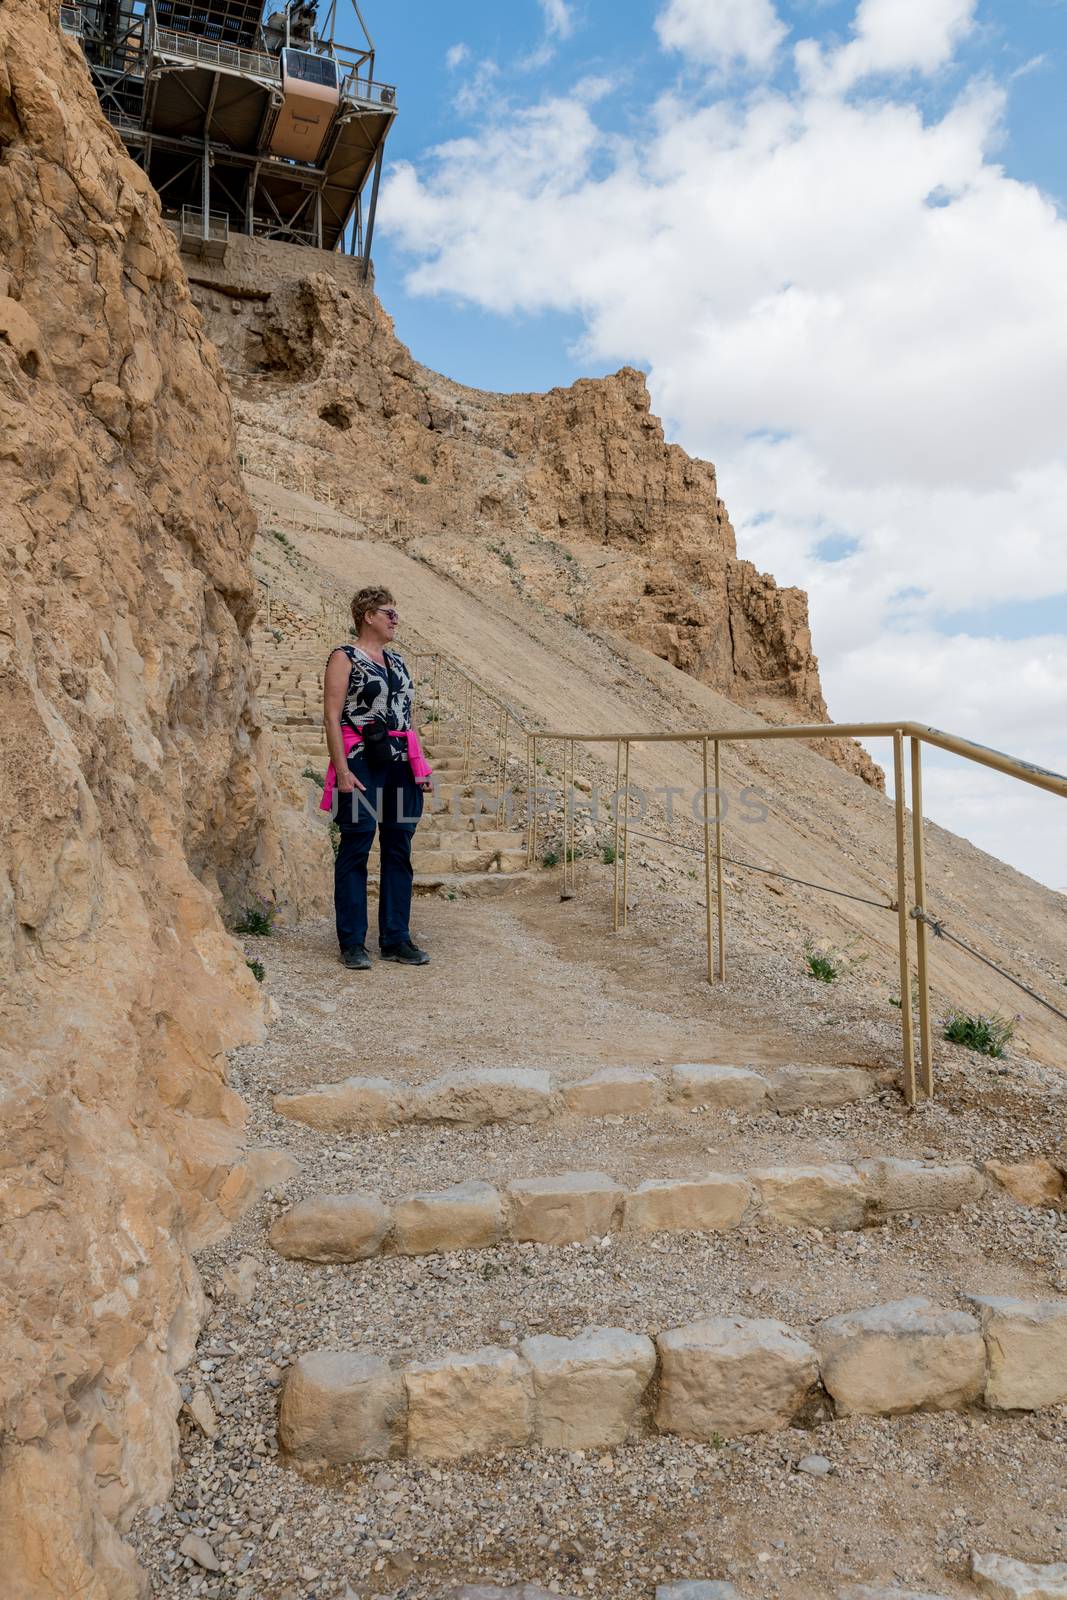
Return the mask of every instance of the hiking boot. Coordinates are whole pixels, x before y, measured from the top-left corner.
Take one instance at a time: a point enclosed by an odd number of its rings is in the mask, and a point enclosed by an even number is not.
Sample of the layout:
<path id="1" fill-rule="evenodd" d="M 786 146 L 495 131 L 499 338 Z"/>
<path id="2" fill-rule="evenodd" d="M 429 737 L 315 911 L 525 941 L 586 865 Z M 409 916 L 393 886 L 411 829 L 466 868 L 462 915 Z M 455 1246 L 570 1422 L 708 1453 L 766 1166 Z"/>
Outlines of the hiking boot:
<path id="1" fill-rule="evenodd" d="M 365 970 L 370 969 L 372 963 L 365 945 L 361 945 L 348 948 L 342 952 L 341 959 L 344 966 L 350 970 Z"/>
<path id="2" fill-rule="evenodd" d="M 429 954 L 417 946 L 409 939 L 398 945 L 390 947 L 382 947 L 380 951 L 381 959 L 409 965 L 423 965 L 428 963 L 430 959 Z"/>

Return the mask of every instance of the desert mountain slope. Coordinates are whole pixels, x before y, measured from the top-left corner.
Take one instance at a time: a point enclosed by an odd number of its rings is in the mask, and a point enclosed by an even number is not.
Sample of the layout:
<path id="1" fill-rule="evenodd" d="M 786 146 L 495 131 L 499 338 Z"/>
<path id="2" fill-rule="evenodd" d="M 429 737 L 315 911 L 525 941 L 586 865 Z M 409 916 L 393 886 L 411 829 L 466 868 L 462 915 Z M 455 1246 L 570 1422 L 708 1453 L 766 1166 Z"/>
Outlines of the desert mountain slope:
<path id="1" fill-rule="evenodd" d="M 415 363 L 371 289 L 362 285 L 350 260 L 336 256 L 329 271 L 312 270 L 298 252 L 267 252 L 255 241 L 234 240 L 223 265 L 192 268 L 192 289 L 235 385 L 241 452 L 256 470 L 279 470 L 293 487 L 307 478 L 352 506 L 365 528 L 489 589 L 515 589 L 581 625 L 623 635 L 720 692 L 774 721 L 827 721 L 802 590 L 780 587 L 737 554 L 735 536 L 711 466 L 666 443 L 642 374 L 631 369 L 542 394 L 495 394 L 464 387 Z M 825 746 L 822 752 L 881 788 L 883 775 L 852 742 Z"/>

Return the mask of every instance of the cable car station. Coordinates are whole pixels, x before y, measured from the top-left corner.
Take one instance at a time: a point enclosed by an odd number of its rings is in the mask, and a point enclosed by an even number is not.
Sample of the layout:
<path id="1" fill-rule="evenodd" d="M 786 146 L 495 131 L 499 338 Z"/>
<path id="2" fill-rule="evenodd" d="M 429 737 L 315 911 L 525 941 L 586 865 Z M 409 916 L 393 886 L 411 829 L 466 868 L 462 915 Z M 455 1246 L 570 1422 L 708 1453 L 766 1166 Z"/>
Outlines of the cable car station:
<path id="1" fill-rule="evenodd" d="M 80 40 L 103 111 L 149 176 L 185 253 L 221 260 L 233 233 L 360 255 L 368 273 L 385 140 L 397 111 L 395 88 L 374 80 L 374 47 L 356 2 L 352 5 L 363 43 L 349 46 L 335 40 L 337 0 L 333 0 L 320 30 L 316 4 L 295 0 L 264 18 L 262 0 L 80 0 L 60 7 L 62 27 Z M 369 178 L 372 190 L 365 217 L 363 195 Z"/>

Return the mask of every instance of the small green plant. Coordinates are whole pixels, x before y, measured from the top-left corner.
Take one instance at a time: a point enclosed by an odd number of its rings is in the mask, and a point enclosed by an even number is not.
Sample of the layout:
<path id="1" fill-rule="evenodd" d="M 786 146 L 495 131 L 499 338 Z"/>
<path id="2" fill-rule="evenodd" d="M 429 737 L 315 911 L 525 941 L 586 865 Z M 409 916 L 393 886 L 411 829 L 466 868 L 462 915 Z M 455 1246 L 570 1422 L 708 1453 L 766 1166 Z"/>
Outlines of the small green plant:
<path id="1" fill-rule="evenodd" d="M 246 905 L 241 914 L 241 918 L 236 924 L 234 930 L 237 934 L 267 937 L 273 933 L 273 925 L 277 912 L 277 907 L 260 895 L 257 905 Z"/>
<path id="2" fill-rule="evenodd" d="M 272 633 L 273 637 L 276 643 L 281 643 L 284 639 L 284 635 L 282 631 L 273 628 Z"/>
<path id="3" fill-rule="evenodd" d="M 246 959 L 246 966 L 252 973 L 258 983 L 263 983 L 265 976 L 265 967 L 260 961 L 253 959 Z"/>
<path id="4" fill-rule="evenodd" d="M 415 481 L 423 485 L 429 484 L 430 480 L 429 476 L 424 473 L 417 473 L 415 476 Z"/>
<path id="5" fill-rule="evenodd" d="M 273 529 L 272 532 L 274 538 L 287 549 L 291 548 L 289 539 L 282 529 Z"/>
<path id="6" fill-rule="evenodd" d="M 1017 1016 L 1013 1019 L 995 1013 L 990 1016 L 973 1015 L 954 1009 L 945 1017 L 944 1036 L 949 1041 L 994 1058 L 1003 1058 L 1006 1052 L 1005 1048 L 1014 1035 L 1015 1022 L 1021 1019 Z"/>
<path id="7" fill-rule="evenodd" d="M 559 862 L 560 858 L 557 852 L 550 850 L 544 853 L 542 857 L 542 865 L 547 868 L 555 867 Z"/>
<path id="8" fill-rule="evenodd" d="M 851 955 L 851 944 L 843 951 L 826 942 L 818 947 L 810 936 L 804 940 L 804 960 L 810 974 L 820 982 L 832 983 L 842 976 L 852 972 L 867 959 L 867 954 Z"/>
<path id="9" fill-rule="evenodd" d="M 316 784 L 321 791 L 325 788 L 325 779 L 312 767 L 308 765 L 303 769 L 302 776 Z"/>
<path id="10" fill-rule="evenodd" d="M 500 1268 L 494 1263 L 485 1263 L 481 1269 L 481 1275 L 484 1281 L 488 1281 L 499 1274 Z"/>
<path id="11" fill-rule="evenodd" d="M 919 989 L 917 977 L 913 975 L 911 981 L 910 987 L 911 999 L 913 1009 L 917 1009 L 919 1005 Z M 892 994 L 889 998 L 889 1004 L 898 1009 L 901 1007 L 901 1000 L 899 996 Z"/>
<path id="12" fill-rule="evenodd" d="M 605 845 L 602 849 L 602 858 L 603 864 L 608 865 L 614 864 L 616 857 L 616 852 L 613 845 Z"/>
<path id="13" fill-rule="evenodd" d="M 334 859 L 338 857 L 341 841 L 341 830 L 339 825 L 335 820 L 331 820 L 328 831 L 330 842 Z"/>

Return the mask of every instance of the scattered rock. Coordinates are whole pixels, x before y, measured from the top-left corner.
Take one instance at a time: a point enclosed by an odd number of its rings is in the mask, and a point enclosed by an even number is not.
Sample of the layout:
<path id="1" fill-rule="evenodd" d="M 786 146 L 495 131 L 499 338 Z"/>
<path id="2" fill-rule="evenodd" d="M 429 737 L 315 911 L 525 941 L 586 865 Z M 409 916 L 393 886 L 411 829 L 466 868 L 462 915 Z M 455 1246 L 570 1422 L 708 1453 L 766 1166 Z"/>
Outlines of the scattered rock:
<path id="1" fill-rule="evenodd" d="M 986 1172 L 1017 1201 L 1028 1206 L 1061 1206 L 1067 1195 L 1067 1181 L 1063 1168 L 1045 1159 L 1037 1159 L 1027 1162 L 1008 1163 L 989 1159 L 984 1164 Z"/>
<path id="2" fill-rule="evenodd" d="M 797 1471 L 816 1477 L 822 1477 L 831 1474 L 834 1468 L 829 1458 L 816 1454 L 803 1457 L 797 1464 Z"/>
<path id="3" fill-rule="evenodd" d="M 980 1592 L 997 1600 L 1067 1600 L 1067 1562 L 1050 1565 L 1033 1565 L 1002 1555 L 973 1553 L 971 1557 L 971 1575 Z"/>
<path id="4" fill-rule="evenodd" d="M 191 1559 L 204 1570 L 212 1572 L 221 1571 L 221 1565 L 210 1543 L 202 1536 L 190 1533 L 184 1537 L 179 1547 L 180 1554 Z"/>
<path id="5" fill-rule="evenodd" d="M 184 1407 L 197 1424 L 204 1436 L 211 1440 L 218 1436 L 218 1420 L 210 1397 L 204 1389 L 197 1387 Z"/>

